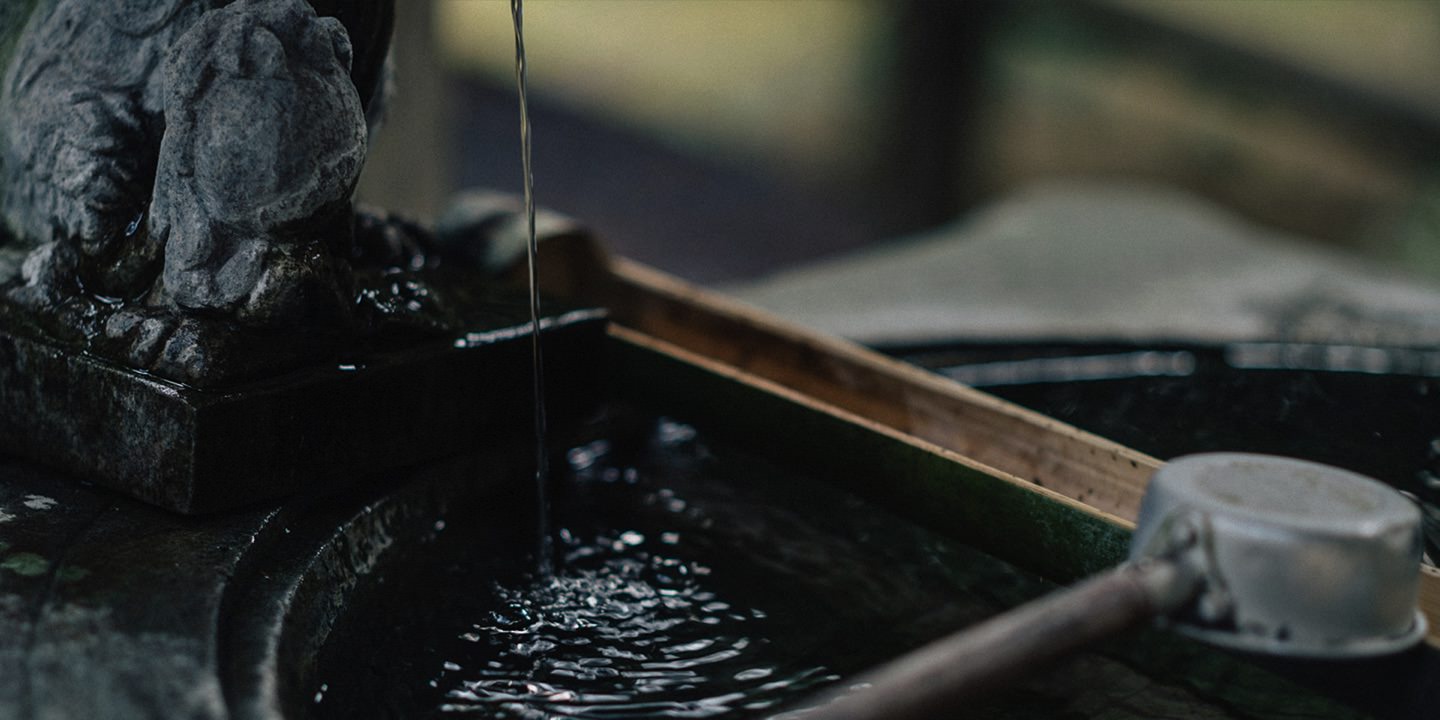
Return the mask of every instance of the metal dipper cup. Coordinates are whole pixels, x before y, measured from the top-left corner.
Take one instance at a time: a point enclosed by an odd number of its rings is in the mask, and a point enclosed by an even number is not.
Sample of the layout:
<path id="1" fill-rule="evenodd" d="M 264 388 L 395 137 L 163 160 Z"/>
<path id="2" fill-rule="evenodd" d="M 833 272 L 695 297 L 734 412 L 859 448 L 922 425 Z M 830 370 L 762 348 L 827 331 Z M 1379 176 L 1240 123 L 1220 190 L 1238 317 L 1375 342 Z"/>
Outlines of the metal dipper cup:
<path id="1" fill-rule="evenodd" d="M 1240 453 L 1210 453 L 1177 458 L 1156 471 L 1144 497 L 1128 561 L 1117 568 L 948 636 L 849 682 L 805 717 L 827 720 L 931 718 L 955 713 L 970 699 L 1099 640 L 1153 618 L 1206 642 L 1248 651 L 1312 658 L 1357 658 L 1399 652 L 1425 637 L 1426 621 L 1416 606 L 1421 548 L 1420 513 L 1411 502 L 1386 485 L 1348 471 L 1299 460 Z"/>

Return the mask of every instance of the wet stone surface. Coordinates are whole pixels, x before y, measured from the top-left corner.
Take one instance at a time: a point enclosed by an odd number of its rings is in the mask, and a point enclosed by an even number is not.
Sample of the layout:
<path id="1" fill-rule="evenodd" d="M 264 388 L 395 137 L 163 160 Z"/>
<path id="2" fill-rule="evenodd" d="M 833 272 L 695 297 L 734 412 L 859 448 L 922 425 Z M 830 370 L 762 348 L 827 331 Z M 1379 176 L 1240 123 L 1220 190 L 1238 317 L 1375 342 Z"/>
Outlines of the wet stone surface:
<path id="1" fill-rule="evenodd" d="M 339 610 L 385 552 L 404 554 L 430 534 L 449 503 L 476 503 L 524 474 L 491 449 L 478 451 L 466 462 L 441 463 L 373 477 L 369 487 L 334 496 L 304 499 L 206 518 L 185 517 L 73 481 L 24 462 L 0 457 L 0 717 L 18 720 L 53 718 L 110 718 L 130 720 L 169 718 L 259 719 L 292 716 L 277 693 L 290 677 L 303 677 Z"/>
<path id="2" fill-rule="evenodd" d="M 505 432 L 531 413 L 528 309 L 519 295 L 490 297 L 469 332 L 397 348 L 363 349 L 280 376 L 219 389 L 188 387 L 63 348 L 0 324 L 0 450 L 33 459 L 171 510 L 193 514 L 219 511 L 289 494 L 332 489 L 376 472 L 458 454 L 491 434 Z M 549 373 L 559 403 L 591 397 L 603 371 L 598 352 L 605 335 L 605 315 L 596 310 L 554 308 L 541 323 Z"/>
<path id="3" fill-rule="evenodd" d="M 102 493 L 28 465 L 0 459 L 0 656 L 0 717 L 23 719 L 45 717 L 159 717 L 170 712 L 198 718 L 224 718 L 223 700 L 215 670 L 213 618 L 237 550 L 248 543 L 248 529 L 259 521 L 253 512 L 202 525 Z"/>

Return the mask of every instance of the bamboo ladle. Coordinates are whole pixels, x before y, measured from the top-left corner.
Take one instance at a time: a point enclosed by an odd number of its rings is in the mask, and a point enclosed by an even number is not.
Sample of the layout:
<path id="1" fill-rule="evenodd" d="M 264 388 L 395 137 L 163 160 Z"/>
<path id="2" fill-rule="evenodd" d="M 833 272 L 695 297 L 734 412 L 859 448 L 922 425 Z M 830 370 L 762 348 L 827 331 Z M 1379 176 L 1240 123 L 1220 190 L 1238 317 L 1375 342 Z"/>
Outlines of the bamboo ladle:
<path id="1" fill-rule="evenodd" d="M 1099 640 L 1154 619 L 1202 641 L 1253 652 L 1309 658 L 1362 658 L 1400 652 L 1424 638 L 1427 623 L 1416 607 L 1421 546 L 1419 509 L 1389 486 L 1347 471 L 1299 460 L 1239 453 L 1211 453 L 1178 458 L 1156 471 L 1146 491 L 1128 561 L 1114 569 L 953 634 L 858 677 L 824 697 L 805 717 L 820 720 L 902 720 L 950 716 L 976 697 Z"/>

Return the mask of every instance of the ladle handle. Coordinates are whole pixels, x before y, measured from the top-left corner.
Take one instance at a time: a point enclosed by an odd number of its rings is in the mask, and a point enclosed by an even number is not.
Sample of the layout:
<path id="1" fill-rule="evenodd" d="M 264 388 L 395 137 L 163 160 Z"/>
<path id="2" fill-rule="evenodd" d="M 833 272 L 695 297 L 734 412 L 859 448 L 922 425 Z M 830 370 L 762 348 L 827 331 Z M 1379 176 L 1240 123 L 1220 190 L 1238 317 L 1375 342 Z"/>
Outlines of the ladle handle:
<path id="1" fill-rule="evenodd" d="M 1197 582 L 1193 575 L 1166 561 L 1148 561 L 1126 564 L 1071 587 L 1019 607 L 937 641 L 845 684 L 854 690 L 840 690 L 812 712 L 803 715 L 809 720 L 902 720 L 958 716 L 966 702 L 1082 648 L 1175 608 L 1194 594 Z"/>

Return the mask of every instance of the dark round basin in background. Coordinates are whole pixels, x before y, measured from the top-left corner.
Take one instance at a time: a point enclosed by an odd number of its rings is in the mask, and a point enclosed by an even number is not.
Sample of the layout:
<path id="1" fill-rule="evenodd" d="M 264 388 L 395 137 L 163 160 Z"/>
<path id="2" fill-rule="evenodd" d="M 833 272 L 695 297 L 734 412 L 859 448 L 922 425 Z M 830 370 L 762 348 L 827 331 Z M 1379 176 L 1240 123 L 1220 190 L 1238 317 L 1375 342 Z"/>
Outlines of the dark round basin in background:
<path id="1" fill-rule="evenodd" d="M 1424 512 L 1427 553 L 1440 559 L 1440 350 L 1289 343 L 1235 343 L 1226 345 L 1093 343 L 964 343 L 887 347 L 885 351 L 995 395 L 1165 460 L 1197 451 L 1241 451 L 1290 456 L 1338 466 L 1376 478 L 1420 499 Z"/>

